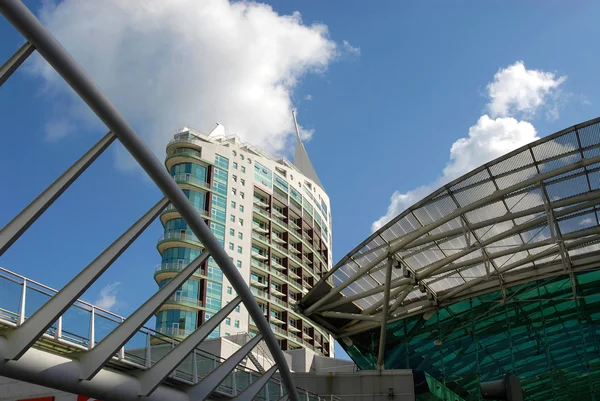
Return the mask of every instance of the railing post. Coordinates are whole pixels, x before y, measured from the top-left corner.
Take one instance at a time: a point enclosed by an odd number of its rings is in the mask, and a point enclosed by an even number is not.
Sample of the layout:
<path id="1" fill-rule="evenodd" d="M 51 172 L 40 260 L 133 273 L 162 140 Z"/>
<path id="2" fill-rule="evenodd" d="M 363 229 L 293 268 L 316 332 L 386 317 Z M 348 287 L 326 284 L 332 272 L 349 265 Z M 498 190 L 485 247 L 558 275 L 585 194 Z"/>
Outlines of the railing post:
<path id="1" fill-rule="evenodd" d="M 23 285 L 21 295 L 20 306 L 19 310 L 18 323 L 19 326 L 23 324 L 25 320 L 25 316 L 26 310 L 25 306 L 26 300 L 27 280 L 23 278 Z"/>
<path id="2" fill-rule="evenodd" d="M 122 360 L 125 358 L 125 344 L 119 349 L 118 357 L 121 361 Z M 121 317 L 122 323 L 125 321 L 125 318 Z"/>
<path id="3" fill-rule="evenodd" d="M 92 349 L 94 347 L 95 343 L 95 308 L 93 305 L 91 309 L 90 324 L 90 329 L 89 327 L 90 335 L 88 349 Z"/>
<path id="4" fill-rule="evenodd" d="M 147 369 L 151 368 L 152 364 L 151 355 L 151 336 L 150 331 L 147 331 L 146 342 L 146 346 L 145 359 L 146 357 L 145 365 Z"/>
<path id="5" fill-rule="evenodd" d="M 195 349 L 193 352 L 192 361 L 193 365 L 192 368 L 193 380 L 193 384 L 197 384 L 198 382 L 198 374 L 197 357 L 197 353 Z"/>
<path id="6" fill-rule="evenodd" d="M 232 372 L 232 394 L 233 396 L 237 396 L 237 391 L 236 376 L 236 372 L 237 368 L 233 368 L 235 369 Z"/>
<path id="7" fill-rule="evenodd" d="M 54 336 L 55 340 L 59 340 L 62 336 L 62 316 L 60 316 L 57 321 L 56 324 L 57 324 L 56 329 Z"/>

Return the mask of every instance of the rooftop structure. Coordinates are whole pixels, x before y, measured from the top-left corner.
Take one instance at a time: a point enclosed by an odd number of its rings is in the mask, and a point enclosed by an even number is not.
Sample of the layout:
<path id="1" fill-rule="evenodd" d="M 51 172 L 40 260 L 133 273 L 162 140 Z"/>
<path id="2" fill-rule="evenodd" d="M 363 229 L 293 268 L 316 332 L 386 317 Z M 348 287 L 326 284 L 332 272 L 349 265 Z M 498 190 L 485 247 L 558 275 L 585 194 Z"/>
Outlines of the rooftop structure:
<path id="1" fill-rule="evenodd" d="M 330 330 L 362 369 L 403 369 L 424 370 L 438 379 L 447 389 L 466 399 L 479 399 L 479 382 L 497 379 L 509 373 L 520 377 L 527 399 L 592 399 L 600 387 L 600 226 L 599 222 L 600 188 L 600 119 L 595 119 L 569 128 L 534 142 L 486 164 L 442 187 L 402 213 L 368 238 L 340 261 L 299 303 L 304 314 Z"/>

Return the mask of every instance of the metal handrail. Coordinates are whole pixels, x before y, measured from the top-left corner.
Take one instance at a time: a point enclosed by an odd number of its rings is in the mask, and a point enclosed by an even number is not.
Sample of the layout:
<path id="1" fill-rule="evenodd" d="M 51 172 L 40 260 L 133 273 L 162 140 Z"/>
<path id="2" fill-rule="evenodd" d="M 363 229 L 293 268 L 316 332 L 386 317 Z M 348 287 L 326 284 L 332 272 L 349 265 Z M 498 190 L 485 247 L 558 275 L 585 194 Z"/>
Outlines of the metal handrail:
<path id="1" fill-rule="evenodd" d="M 209 183 L 192 176 L 191 174 L 187 173 L 183 174 L 177 174 L 171 177 L 177 182 L 188 182 L 206 189 L 211 189 L 210 185 Z"/>
<path id="2" fill-rule="evenodd" d="M 197 242 L 198 244 L 202 245 L 201 241 L 194 235 L 193 234 L 183 233 L 176 231 L 178 232 L 169 232 L 165 233 L 158 238 L 158 242 L 160 242 L 168 240 L 177 240 Z"/>

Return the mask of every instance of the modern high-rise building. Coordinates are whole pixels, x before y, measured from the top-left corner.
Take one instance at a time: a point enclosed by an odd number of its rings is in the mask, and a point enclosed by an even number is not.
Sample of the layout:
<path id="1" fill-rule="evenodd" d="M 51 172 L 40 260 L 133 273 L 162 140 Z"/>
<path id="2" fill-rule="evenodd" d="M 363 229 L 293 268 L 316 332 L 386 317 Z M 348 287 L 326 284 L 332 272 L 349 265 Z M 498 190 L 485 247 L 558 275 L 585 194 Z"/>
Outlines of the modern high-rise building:
<path id="1" fill-rule="evenodd" d="M 294 311 L 294 305 L 331 267 L 331 215 L 329 199 L 312 166 L 298 135 L 293 163 L 283 158 L 277 159 L 235 137 L 225 137 L 223 126 L 217 125 L 208 136 L 189 128 L 179 129 L 167 148 L 166 167 L 226 250 L 253 292 L 283 350 L 306 348 L 324 356 L 334 356 L 333 338 L 324 330 Z M 180 338 L 186 336 L 236 297 L 236 293 L 213 259 L 209 258 L 195 274 L 161 307 L 156 316 L 156 330 Z M 165 230 L 157 245 L 162 261 L 153 274 L 157 284 L 162 286 L 201 253 L 204 248 L 175 209 L 170 206 L 159 216 Z M 212 338 L 259 331 L 241 303 L 213 334 Z"/>

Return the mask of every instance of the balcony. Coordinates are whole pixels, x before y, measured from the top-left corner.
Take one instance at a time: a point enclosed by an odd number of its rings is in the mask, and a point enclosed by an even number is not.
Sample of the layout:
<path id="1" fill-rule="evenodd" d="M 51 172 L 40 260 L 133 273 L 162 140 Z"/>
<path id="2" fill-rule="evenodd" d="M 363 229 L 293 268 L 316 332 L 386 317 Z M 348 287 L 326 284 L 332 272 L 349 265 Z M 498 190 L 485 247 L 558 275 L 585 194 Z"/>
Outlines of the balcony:
<path id="1" fill-rule="evenodd" d="M 253 223 L 252 227 L 253 231 L 255 231 L 259 233 L 265 234 L 269 232 L 266 228 L 258 224 L 254 223 Z"/>
<path id="2" fill-rule="evenodd" d="M 301 277 L 291 269 L 289 269 L 288 272 L 289 276 L 292 278 L 296 279 L 300 279 Z"/>
<path id="3" fill-rule="evenodd" d="M 275 243 L 271 243 L 270 246 L 274 249 L 278 251 L 282 254 L 287 256 L 288 252 L 287 249 L 280 245 Z"/>
<path id="4" fill-rule="evenodd" d="M 285 324 L 285 322 L 275 315 L 273 314 L 270 315 L 270 320 L 272 323 L 281 324 Z M 285 333 L 284 331 L 284 335 L 288 335 Z"/>
<path id="5" fill-rule="evenodd" d="M 296 248 L 291 244 L 290 243 L 289 250 L 289 251 L 293 252 L 293 253 L 298 255 L 301 254 L 301 251 Z"/>
<path id="6" fill-rule="evenodd" d="M 268 287 L 268 284 L 262 281 L 257 280 L 253 277 L 251 277 L 251 285 L 252 285 L 259 288 L 263 288 L 263 289 Z"/>
<path id="7" fill-rule="evenodd" d="M 295 325 L 290 322 L 288 325 L 289 330 L 295 332 L 299 333 L 301 330 L 296 327 Z"/>
<path id="8" fill-rule="evenodd" d="M 284 266 L 272 259 L 271 262 L 271 266 L 276 269 L 282 271 L 286 269 Z"/>
<path id="9" fill-rule="evenodd" d="M 274 233 L 272 233 L 271 237 L 273 241 L 274 241 L 281 244 L 285 244 L 286 242 L 285 240 L 276 234 Z"/>
<path id="10" fill-rule="evenodd" d="M 313 339 L 313 337 L 305 331 L 303 331 L 302 334 L 303 339 L 308 339 L 306 340 Z"/>
<path id="11" fill-rule="evenodd" d="M 190 138 L 189 136 L 183 135 L 180 137 L 176 137 L 169 142 L 167 146 L 168 147 L 170 147 L 175 144 L 190 144 L 192 145 L 201 147 L 204 143 L 204 142 L 198 139 Z"/>
<path id="12" fill-rule="evenodd" d="M 210 184 L 202 180 L 200 180 L 194 177 L 190 174 L 178 174 L 172 177 L 179 184 L 183 183 L 186 184 L 195 185 L 193 186 L 199 187 L 206 190 L 210 190 L 211 189 Z"/>
<path id="13" fill-rule="evenodd" d="M 257 239 L 261 241 L 267 245 L 271 245 L 270 244 L 268 237 L 265 235 L 263 235 L 253 231 L 252 233 L 252 237 L 253 239 Z"/>
<path id="14" fill-rule="evenodd" d="M 284 228 L 287 228 L 287 225 L 283 219 L 275 216 L 273 216 L 271 217 L 272 221 L 273 221 L 279 225 Z"/>
<path id="15" fill-rule="evenodd" d="M 252 257 L 263 261 L 268 260 L 268 257 L 264 255 L 254 252 L 252 252 Z"/>
<path id="16" fill-rule="evenodd" d="M 194 245 L 195 247 L 203 249 L 203 245 L 202 244 L 195 235 L 189 233 L 185 232 L 169 232 L 162 235 L 158 239 L 157 248 L 161 254 L 167 247 L 167 242 L 179 241 L 184 242 L 188 244 Z"/>
<path id="17" fill-rule="evenodd" d="M 253 211 L 259 215 L 267 219 L 271 218 L 269 212 L 262 209 L 258 207 L 254 206 L 253 207 Z"/>
<path id="18" fill-rule="evenodd" d="M 198 309 L 203 307 L 203 304 L 201 300 L 193 298 L 183 296 L 179 295 L 174 295 L 169 298 L 168 298 L 166 302 L 169 303 L 174 303 L 179 305 L 190 306 L 188 307 L 198 308 Z"/>
<path id="19" fill-rule="evenodd" d="M 193 330 L 188 330 L 176 328 L 160 328 L 156 330 L 156 331 L 167 336 L 179 338 L 186 337 L 192 333 L 193 333 Z"/>
<path id="20" fill-rule="evenodd" d="M 255 197 L 254 196 L 253 203 L 256 205 L 263 208 L 269 208 L 267 207 L 271 206 L 262 199 Z"/>
<path id="21" fill-rule="evenodd" d="M 277 296 L 282 297 L 286 296 L 284 295 L 286 294 L 277 289 L 273 287 L 271 287 L 271 294 Z"/>
<path id="22" fill-rule="evenodd" d="M 302 261 L 296 256 L 290 253 L 291 254 L 288 254 L 290 260 L 294 262 L 299 266 L 303 265 L 302 264 Z"/>
<path id="23" fill-rule="evenodd" d="M 286 331 L 279 327 L 272 324 L 271 323 L 271 328 L 274 333 L 284 336 L 288 336 L 287 335 Z"/>
<path id="24" fill-rule="evenodd" d="M 296 230 L 300 230 L 300 226 L 299 226 L 291 219 L 289 219 L 289 226 L 294 229 Z"/>

